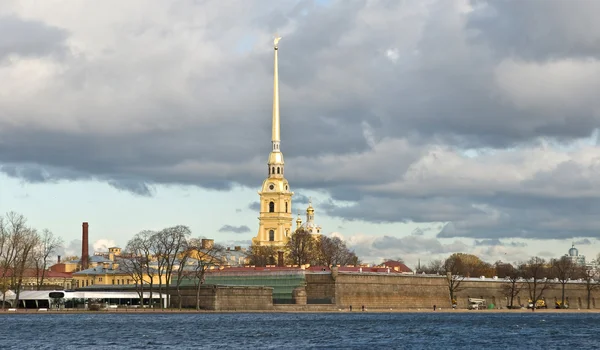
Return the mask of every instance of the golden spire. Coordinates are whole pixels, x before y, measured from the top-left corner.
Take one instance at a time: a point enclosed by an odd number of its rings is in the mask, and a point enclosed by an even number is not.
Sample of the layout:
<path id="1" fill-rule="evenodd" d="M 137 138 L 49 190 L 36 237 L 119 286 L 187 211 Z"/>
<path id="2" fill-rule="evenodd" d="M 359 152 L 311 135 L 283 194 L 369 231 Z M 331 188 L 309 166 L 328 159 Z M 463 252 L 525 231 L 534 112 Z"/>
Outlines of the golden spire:
<path id="1" fill-rule="evenodd" d="M 310 214 L 314 213 L 314 208 L 312 206 L 312 200 L 310 196 L 309 198 L 309 206 L 307 208 L 307 213 Z"/>
<path id="2" fill-rule="evenodd" d="M 274 76 L 273 99 L 273 104 L 272 127 L 272 135 L 273 151 L 279 152 L 280 136 L 280 126 L 279 103 L 278 73 L 278 43 L 281 38 L 277 34 L 274 39 Z"/>

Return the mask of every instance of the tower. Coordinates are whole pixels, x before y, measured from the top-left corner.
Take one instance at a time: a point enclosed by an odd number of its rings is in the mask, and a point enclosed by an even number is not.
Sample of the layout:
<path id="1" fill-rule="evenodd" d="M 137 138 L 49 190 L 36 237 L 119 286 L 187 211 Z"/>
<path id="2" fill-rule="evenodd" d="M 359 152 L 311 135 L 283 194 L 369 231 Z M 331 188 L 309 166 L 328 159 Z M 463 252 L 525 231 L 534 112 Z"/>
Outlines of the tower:
<path id="1" fill-rule="evenodd" d="M 260 197 L 260 205 L 259 228 L 257 236 L 253 238 L 253 244 L 258 245 L 279 247 L 285 245 L 287 238 L 291 233 L 292 227 L 292 200 L 293 192 L 291 192 L 288 181 L 284 178 L 284 160 L 283 155 L 280 149 L 280 124 L 279 101 L 278 74 L 278 43 L 280 39 L 278 36 L 274 41 L 274 70 L 273 101 L 272 124 L 272 149 L 268 159 L 268 176 L 264 181 L 261 189 L 258 193 Z"/>
<path id="2" fill-rule="evenodd" d="M 302 228 L 312 234 L 316 235 L 320 235 L 321 233 L 321 226 L 317 225 L 314 221 L 314 215 L 315 211 L 312 205 L 312 201 L 313 200 L 309 199 L 309 205 L 306 210 L 306 222 L 300 226 Z"/>

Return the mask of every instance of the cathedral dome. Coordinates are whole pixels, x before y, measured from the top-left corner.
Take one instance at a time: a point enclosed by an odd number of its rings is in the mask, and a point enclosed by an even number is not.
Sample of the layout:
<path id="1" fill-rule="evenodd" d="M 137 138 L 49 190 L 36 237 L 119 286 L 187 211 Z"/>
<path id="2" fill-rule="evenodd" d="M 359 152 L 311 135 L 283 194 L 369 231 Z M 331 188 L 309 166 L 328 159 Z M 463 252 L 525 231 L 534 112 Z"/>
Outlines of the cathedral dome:
<path id="1" fill-rule="evenodd" d="M 573 244 L 572 248 L 569 249 L 569 256 L 573 257 L 578 256 L 578 249 L 574 247 L 574 246 Z"/>

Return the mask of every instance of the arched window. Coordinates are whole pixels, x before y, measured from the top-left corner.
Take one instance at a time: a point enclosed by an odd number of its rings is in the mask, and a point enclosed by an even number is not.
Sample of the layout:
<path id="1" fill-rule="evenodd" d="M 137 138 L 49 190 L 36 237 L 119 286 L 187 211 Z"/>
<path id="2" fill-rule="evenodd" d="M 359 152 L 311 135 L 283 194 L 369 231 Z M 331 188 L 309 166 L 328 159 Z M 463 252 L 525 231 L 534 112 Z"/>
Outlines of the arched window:
<path id="1" fill-rule="evenodd" d="M 269 241 L 274 241 L 275 235 L 275 234 L 274 230 L 269 230 Z"/>
<path id="2" fill-rule="evenodd" d="M 274 174 L 275 174 L 275 167 L 272 167 L 272 169 L 271 173 Z"/>
<path id="3" fill-rule="evenodd" d="M 269 212 L 275 212 L 275 203 L 271 201 L 269 204 Z"/>
<path id="4" fill-rule="evenodd" d="M 285 206 L 285 211 L 287 214 L 288 210 L 288 204 L 286 201 Z"/>
<path id="5" fill-rule="evenodd" d="M 277 174 L 280 174 L 280 169 L 281 168 L 277 167 Z"/>

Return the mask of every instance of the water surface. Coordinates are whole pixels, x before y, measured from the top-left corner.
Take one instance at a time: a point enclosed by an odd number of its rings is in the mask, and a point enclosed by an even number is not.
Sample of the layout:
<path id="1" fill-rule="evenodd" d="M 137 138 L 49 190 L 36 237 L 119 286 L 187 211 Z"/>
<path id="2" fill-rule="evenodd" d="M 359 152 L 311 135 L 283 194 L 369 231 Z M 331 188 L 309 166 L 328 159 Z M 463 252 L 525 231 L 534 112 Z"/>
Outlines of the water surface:
<path id="1" fill-rule="evenodd" d="M 280 349 L 487 349 L 535 349 L 600 348 L 598 333 L 600 314 L 582 313 L 477 313 L 381 313 L 346 312 L 342 313 L 302 313 L 152 314 L 26 314 L 0 315 L 0 349 L 234 349 L 245 348 Z"/>

